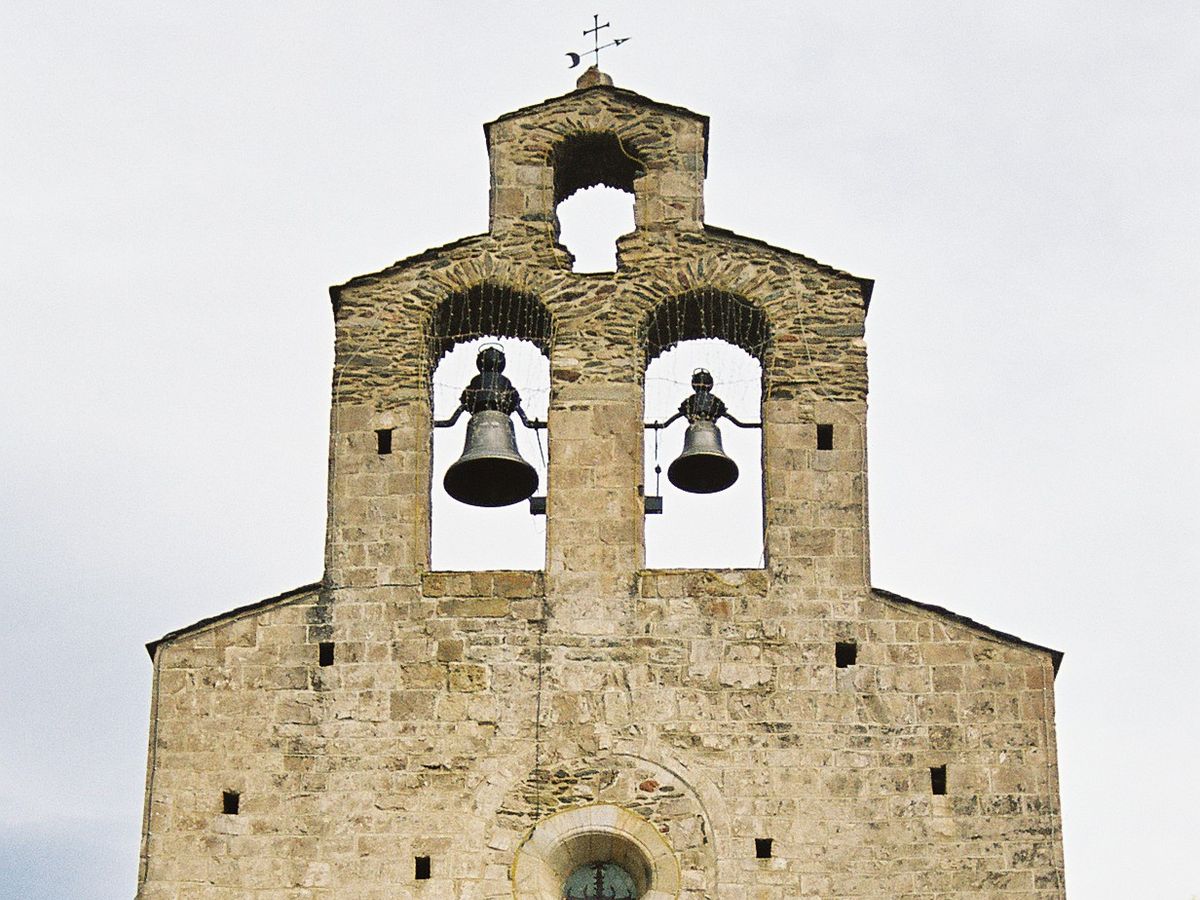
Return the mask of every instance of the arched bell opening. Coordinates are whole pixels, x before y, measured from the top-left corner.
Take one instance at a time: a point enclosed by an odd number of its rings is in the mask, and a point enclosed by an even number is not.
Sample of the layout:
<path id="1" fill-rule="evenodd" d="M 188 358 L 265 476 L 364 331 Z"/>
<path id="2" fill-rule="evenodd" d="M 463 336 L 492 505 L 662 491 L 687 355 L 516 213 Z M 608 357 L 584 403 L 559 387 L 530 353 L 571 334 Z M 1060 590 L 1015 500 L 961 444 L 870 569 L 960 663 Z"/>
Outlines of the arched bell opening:
<path id="1" fill-rule="evenodd" d="M 542 569 L 545 557 L 545 516 L 532 514 L 547 490 L 547 443 L 544 428 L 549 403 L 551 318 L 535 297 L 500 285 L 484 284 L 447 298 L 432 315 L 429 338 L 431 405 L 434 421 L 431 490 L 431 567 L 436 570 Z"/>
<path id="2" fill-rule="evenodd" d="M 616 242 L 619 237 L 633 231 L 635 226 L 635 181 L 646 170 L 637 156 L 615 133 L 581 132 L 566 137 L 551 150 L 550 161 L 554 174 L 555 240 L 574 256 L 573 272 L 582 273 L 614 272 L 617 267 Z"/>
<path id="3" fill-rule="evenodd" d="M 760 568 L 765 566 L 762 416 L 763 364 L 769 339 L 765 314 L 744 299 L 722 291 L 700 289 L 659 305 L 647 320 L 645 342 L 648 363 L 645 374 L 645 414 L 644 481 L 646 495 L 645 556 L 647 568 Z"/>

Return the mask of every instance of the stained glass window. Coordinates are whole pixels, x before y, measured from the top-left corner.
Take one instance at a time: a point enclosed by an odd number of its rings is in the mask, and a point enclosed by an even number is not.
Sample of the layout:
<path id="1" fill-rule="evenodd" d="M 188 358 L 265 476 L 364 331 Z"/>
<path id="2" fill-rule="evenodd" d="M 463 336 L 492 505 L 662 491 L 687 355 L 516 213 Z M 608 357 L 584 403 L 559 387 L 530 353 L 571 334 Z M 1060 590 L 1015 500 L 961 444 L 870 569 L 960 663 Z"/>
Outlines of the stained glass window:
<path id="1" fill-rule="evenodd" d="M 635 881 L 623 868 L 612 862 L 597 862 L 583 865 L 576 869 L 566 880 L 563 891 L 563 900 L 637 900 L 639 895 Z"/>

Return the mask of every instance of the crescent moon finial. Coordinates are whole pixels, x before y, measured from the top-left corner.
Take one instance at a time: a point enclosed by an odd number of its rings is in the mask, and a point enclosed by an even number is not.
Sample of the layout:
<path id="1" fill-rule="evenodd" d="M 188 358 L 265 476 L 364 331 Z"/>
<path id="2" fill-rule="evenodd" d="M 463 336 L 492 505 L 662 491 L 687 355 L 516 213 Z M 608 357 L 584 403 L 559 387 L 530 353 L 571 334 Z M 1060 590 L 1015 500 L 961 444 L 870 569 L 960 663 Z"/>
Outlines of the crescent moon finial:
<path id="1" fill-rule="evenodd" d="M 573 68 L 579 65 L 581 58 L 579 54 L 572 52 L 568 52 L 566 55 L 571 58 L 571 62 L 568 68 Z"/>

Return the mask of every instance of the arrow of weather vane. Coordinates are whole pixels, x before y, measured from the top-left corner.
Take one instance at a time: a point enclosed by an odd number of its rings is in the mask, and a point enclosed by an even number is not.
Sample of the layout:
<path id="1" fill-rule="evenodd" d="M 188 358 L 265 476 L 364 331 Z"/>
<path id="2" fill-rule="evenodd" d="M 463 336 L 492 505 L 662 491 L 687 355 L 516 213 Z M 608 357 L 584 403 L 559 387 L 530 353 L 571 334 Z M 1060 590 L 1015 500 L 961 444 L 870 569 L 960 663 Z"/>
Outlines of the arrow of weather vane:
<path id="1" fill-rule="evenodd" d="M 594 63 L 598 68 L 599 52 L 610 47 L 617 47 L 629 40 L 631 38 L 618 38 L 604 45 L 599 44 L 599 34 L 601 29 L 610 27 L 610 22 L 602 25 L 598 22 L 598 14 L 594 14 L 594 27 L 583 32 L 583 36 L 594 35 L 594 48 L 590 51 L 585 51 L 581 54 L 573 52 L 567 52 L 567 56 L 572 60 L 568 68 L 573 68 L 579 65 L 581 61 L 581 56 L 594 55 Z"/>

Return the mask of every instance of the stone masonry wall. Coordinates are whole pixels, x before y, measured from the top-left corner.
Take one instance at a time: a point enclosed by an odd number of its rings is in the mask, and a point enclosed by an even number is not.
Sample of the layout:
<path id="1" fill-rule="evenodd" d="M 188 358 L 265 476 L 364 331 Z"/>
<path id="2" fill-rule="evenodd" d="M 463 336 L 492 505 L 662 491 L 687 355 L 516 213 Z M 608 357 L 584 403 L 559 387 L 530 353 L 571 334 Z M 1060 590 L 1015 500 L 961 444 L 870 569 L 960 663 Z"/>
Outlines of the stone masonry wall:
<path id="1" fill-rule="evenodd" d="M 158 648 L 153 777 L 143 898 L 475 898 L 512 896 L 508 870 L 523 836 L 543 815 L 582 804 L 614 801 L 651 820 L 679 854 L 686 898 L 979 897 L 1063 897 L 1049 656 L 873 593 L 832 600 L 762 571 L 662 572 L 641 574 L 626 635 L 584 635 L 558 628 L 544 615 L 543 580 L 537 573 L 426 574 L 414 586 L 340 592 L 331 603 L 317 590 L 172 641 Z M 859 645 L 856 665 L 836 668 L 834 645 L 851 639 Z M 929 769 L 947 766 L 947 795 L 931 795 Z M 318 642 L 333 639 L 337 651 L 333 666 L 318 666 Z M 240 791 L 239 815 L 222 814 L 222 791 Z M 414 856 L 431 857 L 431 879 L 414 881 Z M 755 838 L 773 838 L 772 859 L 755 859 Z"/>
<path id="2" fill-rule="evenodd" d="M 547 238 L 539 245 L 479 236 L 352 283 L 339 293 L 331 459 L 328 575 L 337 586 L 387 583 L 428 560 L 428 502 L 431 429 L 429 327 L 438 305 L 484 283 L 536 296 L 554 320 L 550 357 L 548 573 L 557 576 L 576 570 L 592 576 L 624 571 L 609 588 L 626 591 L 642 557 L 641 468 L 643 333 L 652 309 L 692 290 L 719 290 L 748 301 L 766 311 L 772 332 L 765 368 L 763 421 L 767 463 L 767 552 L 772 564 L 817 581 L 851 569 L 860 585 L 866 583 L 864 447 L 866 376 L 862 282 L 798 256 L 721 234 L 677 235 L 634 233 L 621 241 L 619 271 L 610 275 L 576 275 Z M 815 426 L 818 421 L 835 425 L 835 450 L 815 459 Z M 394 428 L 393 455 L 379 458 L 374 449 L 377 428 Z M 605 562 L 575 560 L 572 554 L 597 552 L 596 524 L 603 519 Z M 595 476 L 587 486 L 572 483 L 585 468 Z"/>
<path id="3" fill-rule="evenodd" d="M 707 119 L 601 84 L 503 117 L 487 129 L 494 173 L 490 232 L 421 254 L 334 290 L 337 351 L 333 382 L 328 533 L 325 582 L 169 635 L 153 647 L 155 674 L 140 900 L 543 897 L 512 878 L 558 812 L 620 808 L 667 843 L 682 899 L 1064 897 L 1053 709 L 1053 652 L 870 587 L 866 513 L 864 316 L 869 283 L 814 261 L 702 224 Z M 643 567 L 642 388 L 649 317 L 662 305 L 696 290 L 736 299 L 765 314 L 763 421 L 766 568 L 759 570 L 647 570 Z M 430 572 L 431 374 L 445 341 L 433 332 L 442 304 L 481 289 L 531 298 L 548 312 L 551 382 L 545 571 Z M 642 168 L 634 184 L 638 229 L 620 240 L 615 274 L 577 275 L 555 237 L 553 150 L 558 140 L 577 133 L 615 133 Z M 833 425 L 834 450 L 817 450 L 816 425 Z M 376 430 L 392 430 L 392 453 L 377 453 Z M 945 766 L 946 791 L 935 795 L 931 770 Z M 416 860 L 428 857 L 429 878 L 417 878 Z"/>

